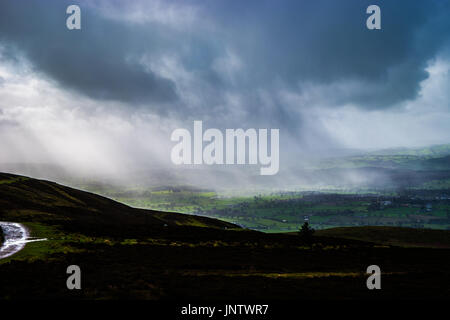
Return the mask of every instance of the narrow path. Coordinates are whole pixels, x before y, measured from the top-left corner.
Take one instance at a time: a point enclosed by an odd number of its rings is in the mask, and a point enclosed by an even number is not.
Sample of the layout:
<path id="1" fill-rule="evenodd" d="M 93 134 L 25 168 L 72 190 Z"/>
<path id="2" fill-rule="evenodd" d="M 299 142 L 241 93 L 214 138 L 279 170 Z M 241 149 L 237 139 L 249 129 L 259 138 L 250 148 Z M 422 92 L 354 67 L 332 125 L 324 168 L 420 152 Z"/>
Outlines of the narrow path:
<path id="1" fill-rule="evenodd" d="M 0 228 L 2 228 L 5 240 L 0 249 L 0 259 L 8 257 L 18 252 L 23 249 L 28 242 L 42 241 L 48 239 L 30 239 L 29 232 L 25 226 L 19 223 L 7 222 L 0 222 Z"/>

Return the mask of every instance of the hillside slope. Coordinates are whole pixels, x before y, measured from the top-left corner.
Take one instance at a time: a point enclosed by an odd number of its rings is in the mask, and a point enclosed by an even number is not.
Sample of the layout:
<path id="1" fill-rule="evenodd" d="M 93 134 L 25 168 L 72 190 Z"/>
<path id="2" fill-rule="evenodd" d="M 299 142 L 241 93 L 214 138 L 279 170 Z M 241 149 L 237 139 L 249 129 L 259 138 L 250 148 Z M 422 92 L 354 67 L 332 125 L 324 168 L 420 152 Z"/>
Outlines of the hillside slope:
<path id="1" fill-rule="evenodd" d="M 372 226 L 368 227 L 343 227 L 320 230 L 316 232 L 316 236 L 333 237 L 343 239 L 348 239 L 371 242 L 384 245 L 400 246 L 405 247 L 416 247 L 439 248 L 450 248 L 450 232 L 445 230 L 415 229 L 411 228 L 393 227 Z"/>
<path id="2" fill-rule="evenodd" d="M 225 229 L 230 228 L 240 228 L 232 224 L 205 217 L 132 208 L 104 197 L 60 185 L 56 183 L 5 173 L 0 173 L 0 220 L 19 222 L 36 222 L 51 225 L 60 225 L 67 229 L 97 234 L 107 232 L 108 234 L 125 233 L 132 229 L 134 234 L 139 231 L 146 232 L 154 230 L 177 227 L 205 227 Z"/>

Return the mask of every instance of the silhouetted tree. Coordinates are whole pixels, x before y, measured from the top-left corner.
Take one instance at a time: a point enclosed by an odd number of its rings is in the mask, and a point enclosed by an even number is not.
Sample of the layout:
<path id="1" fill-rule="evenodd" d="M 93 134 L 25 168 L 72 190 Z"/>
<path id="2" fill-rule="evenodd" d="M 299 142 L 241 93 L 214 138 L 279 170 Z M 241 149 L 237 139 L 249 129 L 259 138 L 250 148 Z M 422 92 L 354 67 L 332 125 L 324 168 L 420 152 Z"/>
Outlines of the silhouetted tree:
<path id="1" fill-rule="evenodd" d="M 313 235 L 315 231 L 314 229 L 310 227 L 308 222 L 306 220 L 299 230 L 299 236 L 306 242 L 310 244 L 312 241 Z"/>

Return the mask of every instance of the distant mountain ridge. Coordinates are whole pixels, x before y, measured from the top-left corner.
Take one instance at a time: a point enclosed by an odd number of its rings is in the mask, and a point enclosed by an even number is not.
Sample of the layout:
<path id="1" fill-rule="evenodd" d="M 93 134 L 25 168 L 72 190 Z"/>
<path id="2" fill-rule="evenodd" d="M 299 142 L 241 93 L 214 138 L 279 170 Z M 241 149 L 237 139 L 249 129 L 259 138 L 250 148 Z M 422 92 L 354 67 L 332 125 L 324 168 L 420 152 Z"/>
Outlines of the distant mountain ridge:
<path id="1" fill-rule="evenodd" d="M 76 174 L 56 165 L 24 163 L 20 164 L 0 164 L 0 171 L 4 171 L 54 181 L 80 189 L 102 193 L 101 189 L 127 189 L 130 185 L 142 188 L 157 188 L 163 186 L 175 187 L 186 186 L 208 190 L 225 191 L 231 190 L 276 189 L 298 188 L 314 190 L 325 188 L 399 188 L 447 188 L 450 184 L 449 176 L 450 172 L 450 143 L 419 148 L 396 148 L 373 151 L 360 152 L 352 151 L 352 155 L 321 158 L 292 165 L 282 165 L 278 174 L 274 176 L 260 176 L 258 170 L 253 166 L 240 166 L 232 167 L 220 166 L 166 167 L 133 168 L 130 172 L 118 174 L 113 176 L 99 176 L 84 174 Z"/>
<path id="2" fill-rule="evenodd" d="M 410 155 L 419 156 L 440 157 L 450 155 L 450 144 L 441 144 L 437 145 L 433 145 L 425 147 L 411 148 L 402 147 L 396 148 L 381 149 L 381 150 L 369 152 L 369 154 L 376 155 Z"/>
<path id="3" fill-rule="evenodd" d="M 450 170 L 450 143 L 444 145 L 440 145 L 422 148 L 402 148 L 388 149 L 370 152 L 352 156 L 331 158 L 321 160 L 310 168 L 315 169 L 348 168 L 375 167 L 393 169 L 422 170 Z"/>

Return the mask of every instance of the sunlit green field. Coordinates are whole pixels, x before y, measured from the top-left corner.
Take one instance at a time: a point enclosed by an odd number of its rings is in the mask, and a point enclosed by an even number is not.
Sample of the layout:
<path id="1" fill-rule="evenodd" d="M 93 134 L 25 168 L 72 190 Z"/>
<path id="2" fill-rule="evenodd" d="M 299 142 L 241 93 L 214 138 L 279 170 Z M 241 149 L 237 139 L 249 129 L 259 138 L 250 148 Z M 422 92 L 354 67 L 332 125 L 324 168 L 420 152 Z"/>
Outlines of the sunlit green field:
<path id="1" fill-rule="evenodd" d="M 213 217 L 245 227 L 266 232 L 290 232 L 298 230 L 306 218 L 315 229 L 323 229 L 342 226 L 363 226 L 367 225 L 394 226 L 440 229 L 444 230 L 450 228 L 450 200 L 421 199 L 417 200 L 401 199 L 389 205 L 383 205 L 383 201 L 393 198 L 387 196 L 366 194 L 362 195 L 343 193 L 339 194 L 292 192 L 278 192 L 254 195 L 243 193 L 240 197 L 235 194 L 218 193 L 210 191 L 179 187 L 154 190 L 129 190 L 125 192 L 103 191 L 103 194 L 115 200 L 134 207 L 201 215 Z"/>

